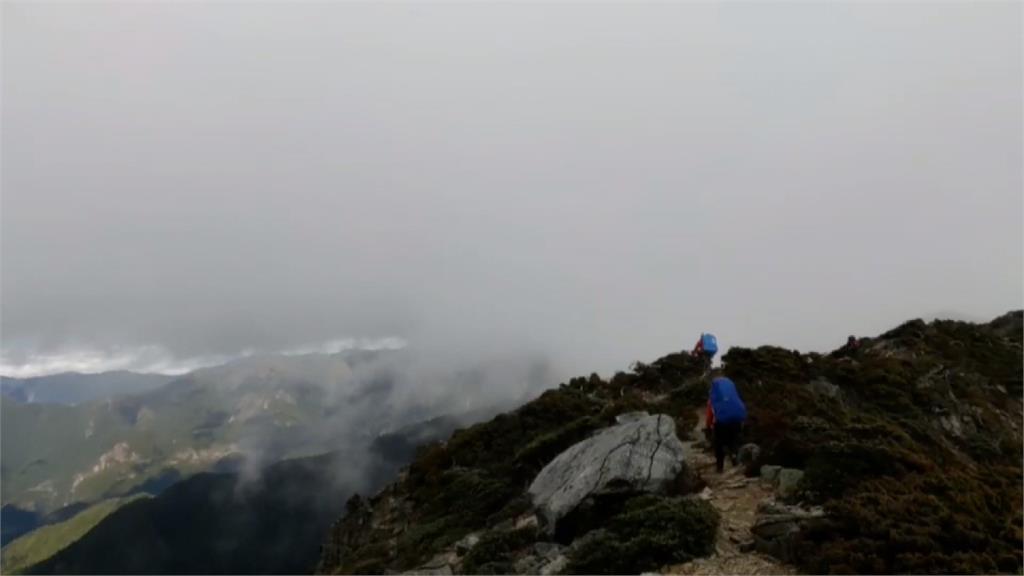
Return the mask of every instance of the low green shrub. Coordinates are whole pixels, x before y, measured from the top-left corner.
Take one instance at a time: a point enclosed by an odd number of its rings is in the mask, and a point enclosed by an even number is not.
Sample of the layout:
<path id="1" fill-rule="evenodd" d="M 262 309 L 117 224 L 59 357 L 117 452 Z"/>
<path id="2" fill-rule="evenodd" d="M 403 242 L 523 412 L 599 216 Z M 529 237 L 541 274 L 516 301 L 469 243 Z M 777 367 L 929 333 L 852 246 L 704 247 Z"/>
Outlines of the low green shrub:
<path id="1" fill-rule="evenodd" d="M 637 496 L 626 503 L 623 510 L 608 521 L 606 527 L 582 538 L 583 542 L 570 552 L 567 572 L 577 574 L 629 574 L 655 570 L 665 565 L 685 562 L 697 557 L 709 555 L 714 549 L 719 519 L 717 513 L 711 505 L 703 500 L 651 495 Z"/>

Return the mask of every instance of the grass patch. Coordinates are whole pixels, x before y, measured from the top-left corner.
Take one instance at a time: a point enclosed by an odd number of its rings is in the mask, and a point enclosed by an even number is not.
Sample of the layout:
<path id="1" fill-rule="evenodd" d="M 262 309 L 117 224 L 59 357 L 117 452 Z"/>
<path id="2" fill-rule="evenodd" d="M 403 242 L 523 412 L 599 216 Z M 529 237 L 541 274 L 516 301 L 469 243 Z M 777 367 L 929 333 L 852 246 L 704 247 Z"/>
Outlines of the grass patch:
<path id="1" fill-rule="evenodd" d="M 95 504 L 62 522 L 43 526 L 8 543 L 2 550 L 2 566 L 5 573 L 12 574 L 21 573 L 27 568 L 51 557 L 83 536 L 101 521 L 121 506 L 139 497 L 105 500 Z"/>

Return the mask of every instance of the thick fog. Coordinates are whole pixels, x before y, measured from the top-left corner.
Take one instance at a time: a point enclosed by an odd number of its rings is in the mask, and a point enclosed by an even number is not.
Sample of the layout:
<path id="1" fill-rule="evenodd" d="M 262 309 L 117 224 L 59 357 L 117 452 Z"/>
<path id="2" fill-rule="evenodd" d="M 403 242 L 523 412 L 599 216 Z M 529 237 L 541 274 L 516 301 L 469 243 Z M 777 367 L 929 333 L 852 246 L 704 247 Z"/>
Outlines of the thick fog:
<path id="1" fill-rule="evenodd" d="M 700 3 L 641 5 L 266 3 L 4 3 L 2 10 L 2 299 L 2 373 L 26 375 L 72 369 L 132 368 L 174 372 L 258 351 L 311 351 L 407 344 L 425 355 L 474 365 L 479 358 L 539 357 L 558 374 L 605 372 L 691 346 L 701 331 L 714 331 L 724 346 L 772 343 L 806 350 L 838 347 L 848 334 L 875 334 L 911 317 L 953 316 L 981 321 L 1022 305 L 1022 102 L 1021 7 L 1018 3 Z"/>

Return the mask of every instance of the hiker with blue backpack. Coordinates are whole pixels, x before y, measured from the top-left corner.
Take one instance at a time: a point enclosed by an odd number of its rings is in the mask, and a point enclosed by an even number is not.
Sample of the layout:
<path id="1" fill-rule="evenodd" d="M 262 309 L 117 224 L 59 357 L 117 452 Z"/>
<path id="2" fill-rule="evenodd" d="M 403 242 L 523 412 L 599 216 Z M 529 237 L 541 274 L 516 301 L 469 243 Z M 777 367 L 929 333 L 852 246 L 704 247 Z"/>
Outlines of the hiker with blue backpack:
<path id="1" fill-rule="evenodd" d="M 717 341 L 716 337 L 712 334 L 708 333 L 702 333 L 696 345 L 690 354 L 703 360 L 705 370 L 710 370 L 712 365 L 712 361 L 718 350 Z"/>
<path id="2" fill-rule="evenodd" d="M 706 415 L 706 428 L 713 431 L 713 441 L 716 459 L 716 470 L 723 473 L 725 456 L 728 451 L 732 465 L 737 465 L 739 444 L 742 427 L 747 415 L 746 409 L 733 381 L 726 377 L 715 377 L 711 383 Z"/>

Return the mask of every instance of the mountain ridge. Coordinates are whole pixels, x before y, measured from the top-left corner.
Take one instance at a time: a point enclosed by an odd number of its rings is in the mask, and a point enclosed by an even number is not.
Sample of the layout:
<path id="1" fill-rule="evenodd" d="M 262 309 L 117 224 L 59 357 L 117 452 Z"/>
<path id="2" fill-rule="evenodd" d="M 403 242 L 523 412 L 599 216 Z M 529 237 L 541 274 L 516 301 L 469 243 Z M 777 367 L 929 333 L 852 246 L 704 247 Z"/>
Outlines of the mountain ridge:
<path id="1" fill-rule="evenodd" d="M 737 383 L 750 411 L 746 435 L 757 447 L 758 457 L 747 466 L 750 476 L 769 464 L 797 470 L 802 478 L 790 501 L 820 507 L 825 513 L 789 540 L 799 570 L 811 573 L 1019 572 L 1022 566 L 1021 495 L 1022 312 L 1014 311 L 986 323 L 910 320 L 876 337 L 861 339 L 859 348 L 804 354 L 778 347 L 732 348 L 723 358 L 723 371 Z M 513 411 L 455 433 L 448 440 L 421 447 L 415 460 L 386 488 L 370 498 L 352 497 L 345 516 L 333 526 L 317 570 L 324 573 L 374 573 L 406 571 L 513 573 L 534 564 L 525 560 L 565 545 L 529 527 L 538 523 L 525 487 L 548 461 L 594 432 L 612 425 L 616 415 L 639 410 L 672 415 L 682 436 L 693 429 L 707 393 L 700 365 L 684 352 L 643 363 L 605 380 L 596 375 L 574 378 Z M 643 532 L 643 522 L 628 514 L 630 503 L 663 514 L 698 514 L 677 507 L 678 498 L 692 498 L 702 479 L 681 477 L 675 492 L 664 496 L 625 496 L 626 503 L 595 505 L 596 514 L 575 519 L 584 544 L 568 546 L 565 571 L 654 571 L 679 560 L 649 539 L 622 544 L 605 530 L 620 524 Z M 645 559 L 624 567 L 623 558 Z"/>
<path id="2" fill-rule="evenodd" d="M 177 376 L 124 370 L 115 370 L 96 373 L 88 373 L 69 371 L 50 375 L 22 378 L 6 376 L 0 376 L 0 390 L 6 398 L 25 403 L 51 403 L 67 405 L 75 405 L 87 402 L 103 400 L 112 396 L 143 393 L 153 390 L 177 378 Z"/>
<path id="3" fill-rule="evenodd" d="M 109 573 L 113 574 L 210 573 L 310 573 L 319 555 L 320 544 L 335 516 L 344 510 L 344 503 L 354 491 L 378 488 L 413 457 L 415 443 L 441 437 L 475 419 L 472 415 L 433 418 L 376 438 L 369 457 L 343 451 L 283 460 L 255 472 L 199 473 L 173 485 L 160 495 L 128 504 L 111 513 L 88 532 L 48 558 L 27 567 L 26 573 Z M 344 471 L 353 466 L 361 467 L 360 475 L 350 478 Z M 103 553 L 113 549 L 137 551 L 123 554 Z"/>
<path id="4" fill-rule="evenodd" d="M 13 505 L 40 516 L 70 504 L 128 495 L 171 473 L 182 477 L 243 455 L 269 460 L 326 452 L 357 441 L 367 445 L 375 434 L 426 418 L 481 408 L 515 398 L 515 388 L 505 388 L 494 394 L 478 394 L 486 383 L 481 377 L 460 380 L 460 374 L 431 375 L 436 378 L 451 378 L 451 387 L 423 387 L 413 359 L 404 351 L 344 352 L 337 354 L 277 355 L 255 356 L 180 376 L 146 393 L 111 397 L 74 406 L 8 401 L 1 403 L 3 428 L 3 505 Z M 452 411 L 452 398 L 484 396 L 481 406 Z M 4 518 L 15 513 L 8 506 Z M 516 368 L 525 373 L 530 366 Z"/>

